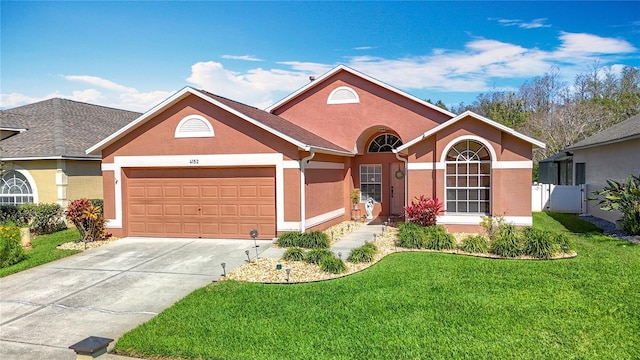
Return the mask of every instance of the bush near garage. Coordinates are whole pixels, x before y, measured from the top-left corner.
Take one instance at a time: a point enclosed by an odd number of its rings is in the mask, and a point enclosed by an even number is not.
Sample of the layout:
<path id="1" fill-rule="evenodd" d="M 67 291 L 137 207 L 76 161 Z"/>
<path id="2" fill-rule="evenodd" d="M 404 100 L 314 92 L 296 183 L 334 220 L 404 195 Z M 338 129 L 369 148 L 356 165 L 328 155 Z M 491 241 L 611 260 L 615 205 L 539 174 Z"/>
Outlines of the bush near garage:
<path id="1" fill-rule="evenodd" d="M 64 221 L 63 212 L 61 206 L 55 203 L 47 204 L 22 204 L 17 206 L 13 205 L 6 205 L 0 206 L 0 222 L 11 222 L 19 227 L 29 227 L 32 233 L 39 235 L 52 233 L 66 228 Z"/>
<path id="2" fill-rule="evenodd" d="M 278 239 L 277 244 L 282 247 L 299 247 L 308 249 L 325 248 L 329 248 L 329 240 L 328 235 L 324 233 L 319 231 L 312 231 L 307 233 L 293 232 L 287 232 L 281 235 Z"/>
<path id="3" fill-rule="evenodd" d="M 85 198 L 72 201 L 65 213 L 66 218 L 74 224 L 78 230 L 83 241 L 94 241 L 99 239 L 103 239 L 110 236 L 106 232 L 106 221 L 102 213 L 102 209 L 94 205 L 90 200 Z"/>

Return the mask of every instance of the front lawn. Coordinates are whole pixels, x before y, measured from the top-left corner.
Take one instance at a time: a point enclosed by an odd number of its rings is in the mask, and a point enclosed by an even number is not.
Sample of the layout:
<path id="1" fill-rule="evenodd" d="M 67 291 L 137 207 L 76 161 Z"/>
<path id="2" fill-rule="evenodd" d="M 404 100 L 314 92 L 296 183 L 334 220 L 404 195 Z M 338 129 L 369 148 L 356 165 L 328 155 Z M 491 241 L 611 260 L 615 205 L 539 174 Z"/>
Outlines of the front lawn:
<path id="1" fill-rule="evenodd" d="M 270 285 L 225 281 L 197 290 L 148 322 L 126 334 L 115 344 L 118 352 L 147 357 L 200 359 L 439 359 L 465 358 L 472 359 L 599 359 L 603 358 L 622 359 L 640 358 L 640 247 L 596 233 L 573 234 L 578 257 L 573 259 L 532 261 L 500 260 L 424 252 L 397 253 L 389 256 L 367 270 L 341 279 L 315 283 L 291 285 Z M 546 214 L 535 214 L 534 226 L 552 230 L 565 230 L 561 224 Z"/>
<path id="2" fill-rule="evenodd" d="M 27 259 L 8 267 L 0 269 L 0 277 L 2 277 L 40 265 L 49 262 L 77 253 L 79 251 L 69 250 L 59 250 L 55 248 L 64 243 L 78 240 L 80 236 L 77 229 L 73 228 L 56 232 L 51 234 L 34 237 L 32 240 L 32 249 L 27 251 Z"/>

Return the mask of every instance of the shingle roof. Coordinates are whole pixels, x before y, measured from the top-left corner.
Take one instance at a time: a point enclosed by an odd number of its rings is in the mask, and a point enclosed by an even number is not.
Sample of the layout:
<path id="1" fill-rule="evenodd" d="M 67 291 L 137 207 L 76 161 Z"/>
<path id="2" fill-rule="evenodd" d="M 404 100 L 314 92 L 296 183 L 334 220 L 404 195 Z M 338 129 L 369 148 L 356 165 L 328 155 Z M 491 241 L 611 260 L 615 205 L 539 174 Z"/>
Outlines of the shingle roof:
<path id="1" fill-rule="evenodd" d="M 310 146 L 343 152 L 351 152 L 301 127 L 285 119 L 266 111 L 213 94 L 203 90 L 197 90 L 207 96 L 247 116 L 260 122 L 268 127 L 303 143 Z"/>
<path id="2" fill-rule="evenodd" d="M 85 153 L 86 148 L 113 133 L 141 115 L 140 113 L 106 107 L 64 99 L 56 98 L 0 111 L 0 126 L 10 128 L 24 128 L 29 129 L 1 141 L 0 146 L 3 150 L 1 158 L 27 158 L 64 157 L 88 157 Z"/>
<path id="3" fill-rule="evenodd" d="M 609 143 L 622 141 L 640 137 L 640 114 L 639 114 L 628 119 L 610 127 L 583 140 L 571 146 L 566 150 L 573 150 L 601 145 Z"/>

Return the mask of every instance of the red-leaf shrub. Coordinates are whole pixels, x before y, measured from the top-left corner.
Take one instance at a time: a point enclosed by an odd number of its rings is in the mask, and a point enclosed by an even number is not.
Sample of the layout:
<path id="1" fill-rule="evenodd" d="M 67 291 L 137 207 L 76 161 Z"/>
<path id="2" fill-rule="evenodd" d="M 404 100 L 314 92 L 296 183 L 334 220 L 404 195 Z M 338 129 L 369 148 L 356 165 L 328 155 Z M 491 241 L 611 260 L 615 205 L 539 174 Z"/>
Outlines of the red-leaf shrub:
<path id="1" fill-rule="evenodd" d="M 408 221 L 414 223 L 424 226 L 432 226 L 436 225 L 436 216 L 443 211 L 444 205 L 437 198 L 431 199 L 422 195 L 418 198 L 412 200 L 410 205 L 404 208 L 406 215 Z"/>
<path id="2" fill-rule="evenodd" d="M 74 224 L 80 233 L 82 240 L 87 241 L 93 241 L 98 239 L 102 239 L 108 236 L 105 230 L 106 221 L 99 206 L 94 206 L 89 199 L 84 198 L 75 200 L 70 203 L 68 208 L 65 212 L 66 218 Z"/>

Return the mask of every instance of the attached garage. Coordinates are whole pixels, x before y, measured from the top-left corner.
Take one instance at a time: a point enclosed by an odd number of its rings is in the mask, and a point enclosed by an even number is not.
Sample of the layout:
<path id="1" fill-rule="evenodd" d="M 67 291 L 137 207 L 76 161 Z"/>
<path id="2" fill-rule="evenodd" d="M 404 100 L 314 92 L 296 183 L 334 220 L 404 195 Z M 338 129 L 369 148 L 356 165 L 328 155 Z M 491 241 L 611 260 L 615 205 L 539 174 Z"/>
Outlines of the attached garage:
<path id="1" fill-rule="evenodd" d="M 259 238 L 269 239 L 276 236 L 275 167 L 253 167 L 251 168 L 133 168 L 123 169 L 125 177 L 124 206 L 127 232 L 129 236 L 158 236 L 167 237 L 248 239 L 251 228 L 259 231 Z"/>

